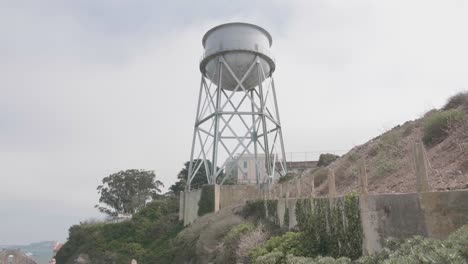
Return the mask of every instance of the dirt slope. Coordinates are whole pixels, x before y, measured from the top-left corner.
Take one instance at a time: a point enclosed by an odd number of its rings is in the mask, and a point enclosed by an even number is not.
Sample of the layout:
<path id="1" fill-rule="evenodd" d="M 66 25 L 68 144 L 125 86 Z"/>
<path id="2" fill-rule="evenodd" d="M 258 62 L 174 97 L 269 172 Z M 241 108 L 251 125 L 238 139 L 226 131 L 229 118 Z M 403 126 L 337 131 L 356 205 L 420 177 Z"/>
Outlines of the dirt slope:
<path id="1" fill-rule="evenodd" d="M 328 193 L 327 173 L 329 168 L 334 168 L 335 172 L 337 193 L 343 193 L 359 190 L 358 179 L 358 160 L 364 157 L 366 164 L 368 177 L 369 193 L 416 192 L 416 179 L 413 158 L 414 143 L 422 140 L 424 132 L 424 127 L 431 116 L 441 112 L 441 110 L 434 110 L 429 112 L 422 118 L 407 122 L 394 128 L 362 145 L 355 147 L 327 167 L 318 169 L 307 176 L 314 176 L 317 191 L 320 196 Z M 448 128 L 446 137 L 439 143 L 426 146 L 426 152 L 429 165 L 429 179 L 432 190 L 437 191 L 461 189 L 468 189 L 468 118 Z M 468 117 L 468 99 L 464 105 L 456 109 L 464 112 L 465 117 Z M 464 93 L 465 98 L 468 98 L 468 93 Z"/>

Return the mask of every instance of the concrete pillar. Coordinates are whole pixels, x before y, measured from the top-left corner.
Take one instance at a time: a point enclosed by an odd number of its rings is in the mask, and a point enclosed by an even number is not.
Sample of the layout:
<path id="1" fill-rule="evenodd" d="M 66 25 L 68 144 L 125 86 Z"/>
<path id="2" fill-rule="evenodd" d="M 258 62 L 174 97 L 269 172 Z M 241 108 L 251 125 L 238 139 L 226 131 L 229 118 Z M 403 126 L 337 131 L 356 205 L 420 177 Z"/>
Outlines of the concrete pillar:
<path id="1" fill-rule="evenodd" d="M 311 174 L 310 178 L 311 190 L 311 197 L 315 197 L 315 187 L 314 174 Z"/>
<path id="2" fill-rule="evenodd" d="M 361 189 L 361 194 L 365 195 L 368 194 L 368 180 L 366 168 L 365 159 L 364 157 L 359 160 L 359 177 Z"/>
<path id="3" fill-rule="evenodd" d="M 221 189 L 220 190 L 220 185 L 216 184 L 212 187 L 214 187 L 214 198 L 213 196 L 214 202 L 214 212 L 218 212 L 220 209 L 220 197 L 221 197 L 220 193 Z"/>
<path id="4" fill-rule="evenodd" d="M 335 176 L 334 169 L 332 168 L 329 169 L 328 177 L 329 193 L 329 197 L 335 197 L 336 195 L 335 178 Z"/>
<path id="5" fill-rule="evenodd" d="M 179 198 L 179 221 L 183 221 L 184 220 L 185 204 L 185 200 L 184 191 L 180 191 Z"/>
<path id="6" fill-rule="evenodd" d="M 416 176 L 417 192 L 426 192 L 430 191 L 430 188 L 428 180 L 427 167 L 427 159 L 425 150 L 422 142 L 419 141 L 414 144 L 414 154 L 415 168 Z"/>
<path id="7" fill-rule="evenodd" d="M 281 184 L 283 183 L 279 184 L 279 198 L 283 198 L 283 184 Z"/>
<path id="8" fill-rule="evenodd" d="M 300 198 L 302 195 L 302 186 L 303 182 L 302 179 L 302 175 L 301 175 L 298 180 L 297 185 L 297 198 Z"/>

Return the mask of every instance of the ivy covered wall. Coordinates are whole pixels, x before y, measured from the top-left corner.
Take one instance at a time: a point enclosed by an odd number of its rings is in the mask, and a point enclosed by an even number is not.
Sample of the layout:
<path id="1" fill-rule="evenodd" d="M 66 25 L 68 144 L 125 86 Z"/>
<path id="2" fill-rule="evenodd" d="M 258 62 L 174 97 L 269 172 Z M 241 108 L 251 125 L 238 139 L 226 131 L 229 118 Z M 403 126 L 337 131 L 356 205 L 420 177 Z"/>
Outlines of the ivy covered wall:
<path id="1" fill-rule="evenodd" d="M 320 255 L 325 256 L 340 257 L 345 256 L 354 259 L 356 259 L 362 255 L 363 230 L 361 222 L 359 202 L 359 197 L 353 193 L 344 197 L 336 198 L 324 198 L 306 199 L 298 200 L 296 206 L 296 212 L 297 228 L 304 233 L 304 244 L 307 251 L 305 255 L 310 256 Z"/>

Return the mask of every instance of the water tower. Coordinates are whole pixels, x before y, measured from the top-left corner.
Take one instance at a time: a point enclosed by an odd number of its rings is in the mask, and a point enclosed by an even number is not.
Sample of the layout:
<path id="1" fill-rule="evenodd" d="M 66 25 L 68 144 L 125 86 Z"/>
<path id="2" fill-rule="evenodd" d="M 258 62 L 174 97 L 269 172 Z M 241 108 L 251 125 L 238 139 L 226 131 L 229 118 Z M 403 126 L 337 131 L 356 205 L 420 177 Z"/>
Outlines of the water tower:
<path id="1" fill-rule="evenodd" d="M 188 188 L 197 188 L 191 183 L 201 168 L 205 173 L 209 184 L 222 184 L 231 177 L 233 171 L 241 172 L 248 169 L 250 173 L 255 173 L 255 184 L 271 181 L 275 176 L 287 174 L 283 140 L 274 82 L 272 75 L 275 69 L 275 61 L 270 52 L 272 41 L 271 35 L 264 29 L 256 25 L 245 23 L 227 23 L 212 28 L 205 34 L 202 41 L 204 52 L 200 62 L 201 80 L 195 124 L 188 173 Z M 249 156 L 255 165 L 247 168 L 237 161 Z"/>

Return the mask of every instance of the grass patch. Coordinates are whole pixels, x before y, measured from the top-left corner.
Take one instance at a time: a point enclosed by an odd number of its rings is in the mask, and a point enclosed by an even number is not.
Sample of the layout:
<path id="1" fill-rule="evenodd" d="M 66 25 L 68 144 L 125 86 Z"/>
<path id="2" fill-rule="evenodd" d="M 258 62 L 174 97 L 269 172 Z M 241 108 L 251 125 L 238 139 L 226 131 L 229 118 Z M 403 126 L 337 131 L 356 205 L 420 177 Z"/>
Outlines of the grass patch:
<path id="1" fill-rule="evenodd" d="M 382 157 L 376 161 L 376 174 L 378 177 L 382 177 L 390 174 L 396 171 L 398 168 L 397 164 L 393 161 L 389 159 Z"/>
<path id="2" fill-rule="evenodd" d="M 449 99 L 446 104 L 442 109 L 442 110 L 446 110 L 455 109 L 461 107 L 468 108 L 468 92 L 461 92 L 457 94 L 449 98 Z"/>
<path id="3" fill-rule="evenodd" d="M 327 166 L 333 162 L 337 159 L 339 158 L 339 156 L 334 154 L 328 153 L 324 153 L 326 154 L 320 154 L 319 159 L 317 165 L 317 166 L 322 167 Z"/>
<path id="4" fill-rule="evenodd" d="M 424 119 L 423 136 L 422 140 L 426 146 L 434 145 L 444 140 L 448 135 L 450 129 L 459 124 L 466 119 L 465 113 L 459 109 L 449 109 L 451 110 L 440 111 L 433 114 Z"/>

